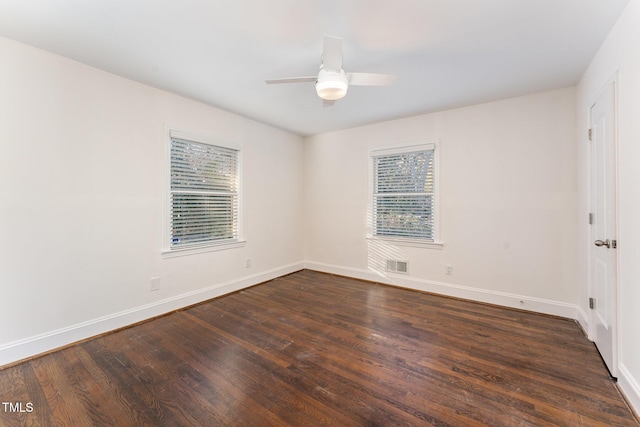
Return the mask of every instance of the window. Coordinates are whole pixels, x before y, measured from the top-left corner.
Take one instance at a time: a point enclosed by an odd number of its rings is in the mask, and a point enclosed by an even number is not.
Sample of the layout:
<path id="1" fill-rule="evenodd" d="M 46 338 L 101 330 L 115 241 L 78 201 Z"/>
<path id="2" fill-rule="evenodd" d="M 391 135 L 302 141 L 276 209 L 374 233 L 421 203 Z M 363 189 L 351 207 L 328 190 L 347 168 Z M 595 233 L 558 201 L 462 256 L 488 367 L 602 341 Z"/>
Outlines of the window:
<path id="1" fill-rule="evenodd" d="M 239 202 L 239 147 L 217 145 L 171 130 L 170 137 L 169 182 L 169 231 L 168 246 L 170 250 L 191 248 L 237 242 L 239 234 L 238 220 Z"/>
<path id="2" fill-rule="evenodd" d="M 374 237 L 400 239 L 411 239 L 427 243 L 435 242 L 437 237 L 436 218 L 436 181 L 435 174 L 436 162 L 435 143 L 382 150 L 376 150 L 371 153 L 373 190 L 372 211 L 372 233 Z"/>

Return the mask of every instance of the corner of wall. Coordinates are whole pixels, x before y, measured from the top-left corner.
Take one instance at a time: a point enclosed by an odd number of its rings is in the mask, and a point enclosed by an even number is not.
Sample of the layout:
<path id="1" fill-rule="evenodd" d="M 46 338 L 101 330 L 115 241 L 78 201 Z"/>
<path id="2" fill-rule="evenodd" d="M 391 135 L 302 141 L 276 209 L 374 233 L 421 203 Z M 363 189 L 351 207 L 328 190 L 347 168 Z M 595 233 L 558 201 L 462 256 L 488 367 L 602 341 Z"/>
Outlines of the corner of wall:
<path id="1" fill-rule="evenodd" d="M 586 336 L 588 337 L 589 335 L 589 319 L 587 314 L 581 305 L 577 304 L 579 305 L 576 305 L 576 320 Z"/>
<path id="2" fill-rule="evenodd" d="M 640 383 L 629 371 L 622 362 L 619 367 L 618 386 L 627 401 L 634 410 L 635 408 L 635 413 L 636 417 L 640 416 L 639 407 L 640 409 Z"/>

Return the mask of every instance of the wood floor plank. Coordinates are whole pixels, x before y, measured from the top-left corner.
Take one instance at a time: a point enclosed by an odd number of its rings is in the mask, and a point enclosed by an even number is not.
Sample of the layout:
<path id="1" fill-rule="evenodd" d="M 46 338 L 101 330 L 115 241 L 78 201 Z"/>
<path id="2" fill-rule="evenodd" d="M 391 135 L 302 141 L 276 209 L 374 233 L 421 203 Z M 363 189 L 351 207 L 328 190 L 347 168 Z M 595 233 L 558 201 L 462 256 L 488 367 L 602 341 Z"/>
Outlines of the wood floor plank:
<path id="1" fill-rule="evenodd" d="M 109 384 L 106 374 L 97 367 L 90 355 L 83 347 L 75 346 L 73 350 L 62 353 L 66 360 L 63 365 L 70 384 L 73 388 L 76 398 L 85 408 L 91 420 L 91 425 L 125 425 L 131 413 L 121 402 L 117 393 Z"/>
<path id="2" fill-rule="evenodd" d="M 69 379 L 64 373 L 68 366 L 64 360 L 64 353 L 53 353 L 35 360 L 33 364 L 34 373 L 43 392 L 46 400 L 51 410 L 53 424 L 61 426 L 87 425 L 91 424 L 90 418 L 85 411 L 86 405 L 77 405 L 75 401 L 74 390 L 73 386 L 70 384 Z"/>
<path id="3" fill-rule="evenodd" d="M 10 403 L 27 402 L 37 399 L 43 395 L 33 388 L 33 380 L 27 385 L 27 380 L 33 378 L 30 365 L 25 364 L 21 364 L 10 370 L 6 370 L 6 375 L 0 375 L 0 399 L 3 405 L 0 409 L 0 425 L 5 426 L 22 426 L 27 425 L 27 419 L 28 417 L 32 425 L 37 426 L 42 425 L 43 417 L 35 417 L 31 416 L 27 417 L 28 413 L 12 413 L 11 416 L 6 416 L 6 410 L 4 407 L 4 402 Z"/>
<path id="4" fill-rule="evenodd" d="M 34 406 L 31 412 L 4 411 L 0 406 L 0 426 L 40 425 L 149 426 L 420 426 L 638 426 L 634 416 L 619 395 L 596 350 L 573 321 L 396 288 L 305 270 L 193 307 L 0 370 L 0 400 Z"/>
<path id="5" fill-rule="evenodd" d="M 257 392 L 251 395 L 256 399 L 261 399 L 263 404 L 270 408 L 274 407 L 274 401 L 264 401 L 263 398 L 279 398 L 285 407 L 277 411 L 277 415 L 287 420 L 293 425 L 299 425 L 309 423 L 309 418 L 316 420 L 318 425 L 345 425 L 340 415 L 333 408 L 325 406 L 321 400 L 310 398 L 307 393 L 300 393 L 299 377 L 292 375 L 289 364 L 283 364 L 280 360 L 267 356 L 268 352 L 255 350 L 260 348 L 253 344 L 246 346 L 246 341 L 227 333 L 224 329 L 236 330 L 239 324 L 235 321 L 228 323 L 217 322 L 217 326 L 203 322 L 197 315 L 190 319 L 195 323 L 203 324 L 218 335 L 230 340 L 224 343 L 224 353 L 234 354 L 234 361 L 230 365 L 234 378 L 241 378 L 246 385 Z M 225 322 L 229 322 L 233 317 L 234 316 L 225 316 Z M 229 351 L 230 346 L 233 350 Z"/>
<path id="6" fill-rule="evenodd" d="M 160 411 L 167 410 L 180 420 L 180 424 L 196 425 L 199 419 L 209 419 L 216 424 L 230 423 L 230 418 L 219 408 L 212 404 L 212 397 L 216 400 L 227 394 L 213 387 L 209 378 L 202 374 L 196 361 L 192 358 L 185 359 L 175 355 L 176 349 L 181 343 L 175 341 L 176 335 L 162 336 L 162 328 L 154 328 L 141 334 L 134 330 L 127 331 L 130 345 L 131 361 L 154 377 L 153 381 L 159 385 L 159 389 L 155 393 L 159 398 L 156 405 Z M 233 404 L 233 400 L 228 400 L 224 403 Z M 180 402 L 190 402 L 187 407 Z M 147 330 L 153 325 L 147 325 Z"/>
<path id="7" fill-rule="evenodd" d="M 236 412 L 246 412 L 248 421 L 260 422 L 266 425 L 282 425 L 277 418 L 265 408 L 253 403 L 254 396 L 245 394 L 247 387 L 229 367 L 236 365 L 235 352 L 228 343 L 216 336 L 201 333 L 201 339 L 197 340 L 184 339 L 175 343 L 175 338 L 181 336 L 181 329 L 199 327 L 191 322 L 187 316 L 183 313 L 155 332 L 162 342 L 174 342 L 171 346 L 163 345 L 159 350 L 163 355 L 160 360 L 156 359 L 157 369 L 170 373 L 177 388 L 187 396 L 186 400 L 198 403 L 202 408 L 199 412 L 206 417 L 206 410 L 213 411 L 218 425 L 233 425 Z M 176 366 L 181 367 L 177 371 Z"/>
<path id="8" fill-rule="evenodd" d="M 323 393 L 337 394 L 329 389 L 334 382 L 350 389 L 342 393 L 357 393 L 362 388 L 370 395 L 377 388 L 380 396 L 387 394 L 380 401 L 388 400 L 391 406 L 407 407 L 399 401 L 406 396 L 407 392 L 400 387 L 394 390 L 395 384 L 391 381 L 387 381 L 381 388 L 376 387 L 384 381 L 383 374 L 386 367 L 372 358 L 364 359 L 362 352 L 354 352 L 342 347 L 337 354 L 335 345 L 326 340 L 322 342 L 319 338 L 320 329 L 306 333 L 290 322 L 294 316 L 290 316 L 287 322 L 280 321 L 276 324 L 272 323 L 267 319 L 260 320 L 250 328 L 252 341 L 259 342 L 266 336 L 270 334 L 278 337 L 277 345 L 272 347 L 272 351 L 285 355 L 292 361 L 292 367 L 301 368 L 310 375 L 314 372 L 332 372 L 338 376 L 334 379 L 323 381 L 329 385 L 320 388 Z M 312 343 L 312 348 L 307 348 L 287 339 L 293 336 L 299 336 L 304 342 Z M 346 366 L 344 360 L 351 355 L 358 362 Z M 349 413 L 351 407 L 347 406 L 344 411 Z M 244 298 L 243 303 L 249 307 L 248 301 Z M 418 408 L 408 408 L 418 413 Z M 338 404 L 346 402 L 344 395 L 342 400 Z M 426 418 L 426 414 L 419 414 L 420 417 Z M 398 372 L 394 372 L 389 376 L 393 377 Z M 356 368 L 361 366 L 365 368 L 361 370 Z M 321 381 L 316 378 L 317 383 Z"/>

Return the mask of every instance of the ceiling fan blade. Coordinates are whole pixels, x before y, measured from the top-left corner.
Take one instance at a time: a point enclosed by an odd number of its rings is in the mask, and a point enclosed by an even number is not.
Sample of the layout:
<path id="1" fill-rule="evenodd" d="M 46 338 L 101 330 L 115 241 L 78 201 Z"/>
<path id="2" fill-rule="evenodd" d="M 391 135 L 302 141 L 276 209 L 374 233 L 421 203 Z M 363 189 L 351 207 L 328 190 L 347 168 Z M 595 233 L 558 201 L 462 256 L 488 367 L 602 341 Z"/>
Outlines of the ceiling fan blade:
<path id="1" fill-rule="evenodd" d="M 325 35 L 324 41 L 324 45 L 322 57 L 323 65 L 324 69 L 336 71 L 340 71 L 342 68 L 343 56 L 342 43 L 342 39 L 337 37 L 329 36 Z"/>
<path id="2" fill-rule="evenodd" d="M 398 77 L 394 75 L 385 74 L 363 73 L 347 73 L 347 77 L 349 81 L 350 85 L 363 86 L 384 86 L 394 84 Z"/>
<path id="3" fill-rule="evenodd" d="M 305 77 L 295 77 L 285 78 L 271 79 L 267 79 L 264 81 L 268 84 L 281 84 L 292 83 L 296 83 L 317 82 L 317 76 L 307 76 Z"/>

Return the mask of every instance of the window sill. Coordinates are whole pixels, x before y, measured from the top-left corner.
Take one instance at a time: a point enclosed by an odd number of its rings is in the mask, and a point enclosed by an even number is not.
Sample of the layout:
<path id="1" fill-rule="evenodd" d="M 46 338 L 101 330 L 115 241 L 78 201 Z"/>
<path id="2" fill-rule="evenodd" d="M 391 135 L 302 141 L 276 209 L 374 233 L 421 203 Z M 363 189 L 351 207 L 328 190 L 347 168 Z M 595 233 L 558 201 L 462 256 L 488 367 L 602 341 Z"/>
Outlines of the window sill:
<path id="1" fill-rule="evenodd" d="M 237 241 L 213 244 L 204 245 L 189 247 L 174 249 L 165 249 L 161 251 L 162 258 L 170 258 L 193 255 L 196 254 L 211 252 L 244 247 L 247 242 L 244 240 L 237 240 Z"/>
<path id="2" fill-rule="evenodd" d="M 445 247 L 443 242 L 427 242 L 416 239 L 390 238 L 390 237 L 369 236 L 366 238 L 371 241 L 377 241 L 384 242 L 401 246 L 431 249 L 441 250 Z"/>

